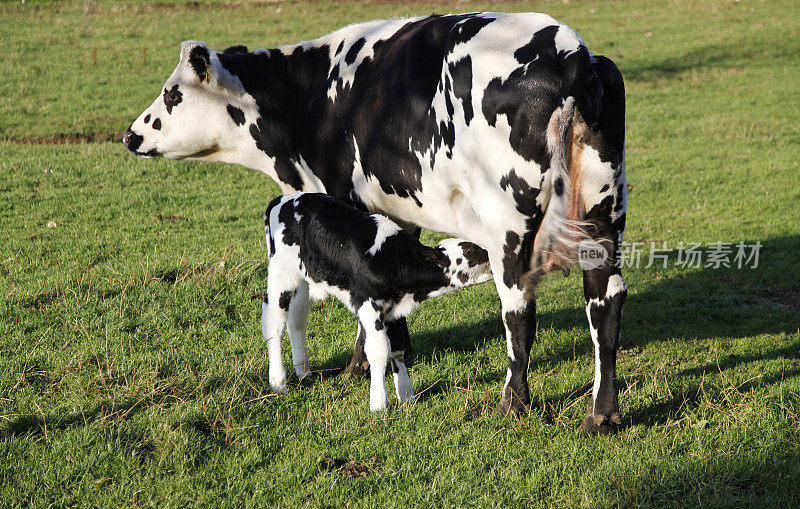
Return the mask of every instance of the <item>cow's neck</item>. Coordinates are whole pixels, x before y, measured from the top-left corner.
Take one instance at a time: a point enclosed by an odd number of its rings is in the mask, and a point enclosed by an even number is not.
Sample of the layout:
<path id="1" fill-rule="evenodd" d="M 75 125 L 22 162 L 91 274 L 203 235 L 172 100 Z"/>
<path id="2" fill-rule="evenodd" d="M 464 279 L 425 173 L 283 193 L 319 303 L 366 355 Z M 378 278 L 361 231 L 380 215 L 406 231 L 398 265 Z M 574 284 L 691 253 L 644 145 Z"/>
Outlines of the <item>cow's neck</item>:
<path id="1" fill-rule="evenodd" d="M 297 46 L 250 53 L 220 55 L 220 63 L 241 81 L 248 94 L 254 97 L 259 111 L 259 120 L 248 127 L 244 145 L 252 147 L 252 151 L 242 151 L 240 146 L 230 154 L 234 162 L 271 174 L 276 170 L 268 159 L 275 158 L 275 163 L 291 161 L 299 162 L 298 149 L 302 141 L 304 119 L 314 90 L 324 83 L 328 66 L 328 51 L 314 48 L 310 49 Z"/>

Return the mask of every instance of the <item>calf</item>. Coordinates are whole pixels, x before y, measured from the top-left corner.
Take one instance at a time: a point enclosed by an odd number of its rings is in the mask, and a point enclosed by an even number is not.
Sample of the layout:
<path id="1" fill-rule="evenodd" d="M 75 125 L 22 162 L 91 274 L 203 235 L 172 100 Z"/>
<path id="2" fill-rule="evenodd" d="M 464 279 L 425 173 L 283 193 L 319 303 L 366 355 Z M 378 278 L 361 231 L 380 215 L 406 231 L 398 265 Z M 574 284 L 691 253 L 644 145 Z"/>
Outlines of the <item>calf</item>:
<path id="1" fill-rule="evenodd" d="M 311 298 L 317 300 L 333 294 L 356 316 L 365 335 L 365 352 L 371 367 L 370 410 L 385 410 L 387 399 L 384 377 L 387 361 L 391 360 L 396 393 L 400 403 L 413 400 L 413 390 L 406 363 L 408 341 L 392 336 L 388 324 L 407 316 L 422 300 L 491 279 L 488 252 L 472 243 L 458 239 L 443 240 L 435 249 L 423 245 L 413 236 L 382 215 L 368 215 L 324 194 L 296 192 L 271 201 L 265 217 L 269 254 L 268 288 L 262 307 L 262 331 L 268 346 L 270 386 L 278 393 L 286 390 L 286 374 L 281 357 L 281 343 L 284 327 L 287 323 L 295 371 L 301 380 L 309 375 L 306 330 Z"/>

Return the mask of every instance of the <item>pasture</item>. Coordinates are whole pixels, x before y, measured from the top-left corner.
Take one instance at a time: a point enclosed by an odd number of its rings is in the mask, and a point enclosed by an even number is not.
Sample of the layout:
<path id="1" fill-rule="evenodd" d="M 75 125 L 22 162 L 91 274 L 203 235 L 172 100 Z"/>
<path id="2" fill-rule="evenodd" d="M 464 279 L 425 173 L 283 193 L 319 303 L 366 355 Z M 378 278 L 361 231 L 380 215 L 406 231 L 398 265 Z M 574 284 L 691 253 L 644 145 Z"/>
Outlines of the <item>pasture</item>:
<path id="1" fill-rule="evenodd" d="M 796 102 L 800 92 L 800 8 L 794 0 L 580 1 L 568 2 L 329 2 L 3 2 L 0 6 L 0 72 L 0 481 L 0 506 L 393 506 L 791 506 L 800 502 L 800 131 Z M 181 40 L 197 39 L 220 51 L 228 46 L 270 47 L 317 37 L 349 23 L 386 17 L 477 10 L 545 12 L 577 29 L 593 52 L 613 58 L 627 80 L 628 242 L 643 246 L 642 265 L 622 270 L 629 287 L 618 366 L 623 427 L 615 437 L 585 437 L 576 430 L 589 405 L 593 362 L 579 269 L 547 277 L 537 290 L 538 328 L 528 372 L 533 410 L 524 420 L 496 415 L 507 362 L 499 299 L 491 282 L 425 302 L 408 320 L 415 352 L 412 375 L 419 402 L 399 407 L 391 394 L 387 413 L 368 412 L 368 380 L 340 376 L 351 354 L 357 324 L 344 307 L 332 299 L 314 305 L 309 324 L 309 352 L 314 376 L 281 396 L 270 393 L 259 321 L 267 271 L 262 215 L 279 188 L 262 174 L 237 166 L 137 159 L 118 142 L 122 132 L 154 100 L 177 62 Z M 679 243 L 761 243 L 758 267 L 679 266 Z M 647 267 L 651 243 L 669 250 L 666 266 Z M 430 245 L 442 237 L 426 230 L 422 240 Z"/>

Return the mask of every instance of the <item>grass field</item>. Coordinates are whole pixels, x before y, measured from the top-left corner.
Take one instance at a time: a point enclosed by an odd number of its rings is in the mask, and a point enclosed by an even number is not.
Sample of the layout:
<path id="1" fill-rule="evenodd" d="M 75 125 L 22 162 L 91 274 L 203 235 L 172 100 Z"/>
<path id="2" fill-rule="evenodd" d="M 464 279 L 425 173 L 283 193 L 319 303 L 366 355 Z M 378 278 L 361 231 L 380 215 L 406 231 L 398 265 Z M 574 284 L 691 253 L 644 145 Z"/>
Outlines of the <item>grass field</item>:
<path id="1" fill-rule="evenodd" d="M 0 506 L 424 506 L 788 506 L 800 504 L 800 108 L 800 6 L 794 1 L 631 1 L 411 3 L 403 7 L 381 2 L 192 3 L 78 2 L 0 3 L 0 133 L 0 495 Z M 256 172 L 235 166 L 136 159 L 116 139 L 153 99 L 176 64 L 180 40 L 199 39 L 220 50 L 235 43 L 261 48 L 312 38 L 352 22 L 403 15 L 481 10 L 544 11 L 578 29 L 593 51 L 614 58 L 627 80 L 629 209 L 626 241 L 640 242 L 762 243 L 758 268 L 677 268 L 673 250 L 668 268 L 631 269 L 618 366 L 625 426 L 616 437 L 586 438 L 576 430 L 589 405 L 593 367 L 579 274 L 548 277 L 538 291 L 539 324 L 529 372 L 533 411 L 524 421 L 494 415 L 507 364 L 498 297 L 491 283 L 427 302 L 408 320 L 416 352 L 412 375 L 420 402 L 376 415 L 367 412 L 368 382 L 339 376 L 351 355 L 356 323 L 336 300 L 316 304 L 311 314 L 309 344 L 314 380 L 277 397 L 267 387 L 266 350 L 258 323 L 267 270 L 261 215 L 278 186 Z"/>

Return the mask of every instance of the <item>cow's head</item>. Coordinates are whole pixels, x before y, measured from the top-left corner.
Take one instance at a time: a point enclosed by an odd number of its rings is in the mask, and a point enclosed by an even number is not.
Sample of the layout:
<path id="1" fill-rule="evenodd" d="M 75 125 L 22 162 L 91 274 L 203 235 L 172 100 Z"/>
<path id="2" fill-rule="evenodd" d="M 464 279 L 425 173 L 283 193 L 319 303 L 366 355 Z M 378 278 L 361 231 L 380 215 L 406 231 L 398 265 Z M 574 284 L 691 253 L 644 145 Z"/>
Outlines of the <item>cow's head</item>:
<path id="1" fill-rule="evenodd" d="M 137 119 L 123 135 L 123 142 L 129 150 L 142 157 L 160 156 L 170 159 L 221 159 L 218 154 L 226 148 L 226 141 L 235 138 L 234 132 L 244 121 L 244 115 L 241 109 L 232 105 L 240 95 L 241 85 L 220 65 L 218 55 L 201 42 L 187 41 L 182 44 L 179 63 L 163 87 L 157 99 Z M 237 47 L 238 51 L 247 51 L 242 47 Z"/>

